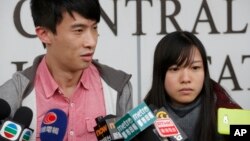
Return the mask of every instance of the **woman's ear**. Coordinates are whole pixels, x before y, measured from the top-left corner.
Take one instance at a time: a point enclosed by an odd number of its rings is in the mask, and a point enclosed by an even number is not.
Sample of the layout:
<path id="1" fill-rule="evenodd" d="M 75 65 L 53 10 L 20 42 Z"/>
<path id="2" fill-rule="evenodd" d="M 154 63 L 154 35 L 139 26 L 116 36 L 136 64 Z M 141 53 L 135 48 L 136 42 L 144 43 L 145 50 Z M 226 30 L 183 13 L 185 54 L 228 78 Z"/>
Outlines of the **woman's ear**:
<path id="1" fill-rule="evenodd" d="M 42 43 L 46 44 L 46 45 L 51 43 L 50 33 L 51 34 L 52 34 L 51 31 L 50 31 L 47 29 L 43 27 L 39 26 L 35 28 L 35 30 L 38 37 L 41 41 Z"/>

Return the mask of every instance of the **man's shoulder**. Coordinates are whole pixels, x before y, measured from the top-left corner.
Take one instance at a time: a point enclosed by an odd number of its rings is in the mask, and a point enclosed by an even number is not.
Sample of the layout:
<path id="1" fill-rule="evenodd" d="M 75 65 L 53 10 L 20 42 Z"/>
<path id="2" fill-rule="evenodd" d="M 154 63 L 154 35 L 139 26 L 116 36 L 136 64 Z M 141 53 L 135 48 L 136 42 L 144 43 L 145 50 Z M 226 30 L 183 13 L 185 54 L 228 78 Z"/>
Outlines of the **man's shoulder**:
<path id="1" fill-rule="evenodd" d="M 92 62 L 97 68 L 99 72 L 103 75 L 108 75 L 112 74 L 113 77 L 114 75 L 120 77 L 122 76 L 131 77 L 131 74 L 129 74 L 126 72 L 122 70 L 118 69 L 115 68 L 105 64 L 103 64 L 96 60 L 92 60 L 94 61 Z"/>
<path id="2" fill-rule="evenodd" d="M 96 67 L 100 74 L 100 75 L 105 82 L 112 87 L 118 91 L 119 91 L 128 83 L 129 83 L 130 79 L 132 76 L 132 75 L 125 72 L 126 71 L 119 70 L 107 65 L 100 63 L 99 61 L 93 60 L 93 62 L 92 62 Z"/>

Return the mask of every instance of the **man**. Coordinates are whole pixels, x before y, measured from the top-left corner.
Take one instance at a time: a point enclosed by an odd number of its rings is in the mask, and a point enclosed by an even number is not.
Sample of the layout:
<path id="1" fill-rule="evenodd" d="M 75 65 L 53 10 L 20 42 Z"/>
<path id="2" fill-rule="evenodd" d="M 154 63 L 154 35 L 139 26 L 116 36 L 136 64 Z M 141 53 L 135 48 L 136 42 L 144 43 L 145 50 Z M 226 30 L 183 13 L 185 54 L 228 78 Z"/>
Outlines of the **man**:
<path id="1" fill-rule="evenodd" d="M 35 129 L 33 140 L 40 140 L 40 133 L 42 121 L 46 112 L 54 108 L 62 109 L 68 117 L 67 130 L 63 140 L 72 141 L 92 141 L 96 139 L 93 127 L 96 125 L 95 118 L 102 115 L 112 114 L 121 116 L 132 108 L 132 89 L 130 81 L 131 76 L 123 72 L 101 64 L 93 60 L 93 56 L 96 48 L 98 36 L 98 23 L 100 19 L 100 6 L 98 0 L 31 0 L 31 8 L 32 16 L 34 21 L 36 34 L 43 44 L 46 49 L 46 54 L 37 57 L 31 67 L 21 72 L 16 72 L 11 79 L 0 87 L 0 98 L 4 99 L 11 105 L 11 116 L 13 116 L 16 110 L 21 106 L 29 106 L 33 111 L 34 116 L 31 124 L 31 128 Z"/>

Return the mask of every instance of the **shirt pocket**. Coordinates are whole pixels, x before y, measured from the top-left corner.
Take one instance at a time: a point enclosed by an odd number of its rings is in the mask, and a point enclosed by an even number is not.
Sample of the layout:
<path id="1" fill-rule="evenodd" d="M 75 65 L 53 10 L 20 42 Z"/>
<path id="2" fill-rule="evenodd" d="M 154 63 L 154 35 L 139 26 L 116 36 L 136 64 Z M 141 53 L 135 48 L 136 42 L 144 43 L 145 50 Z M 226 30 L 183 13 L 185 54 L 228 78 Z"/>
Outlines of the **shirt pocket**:
<path id="1" fill-rule="evenodd" d="M 95 118 L 91 117 L 85 117 L 81 116 L 79 121 L 81 122 L 79 123 L 75 123 L 76 125 L 75 124 L 76 130 L 76 135 L 77 137 L 81 137 L 88 134 L 94 134 L 94 128 L 96 125 L 96 123 Z"/>
<path id="2" fill-rule="evenodd" d="M 87 132 L 92 133 L 90 132 L 94 132 L 94 127 L 96 126 L 96 122 L 95 119 L 91 118 L 87 118 L 85 119 L 87 128 Z"/>

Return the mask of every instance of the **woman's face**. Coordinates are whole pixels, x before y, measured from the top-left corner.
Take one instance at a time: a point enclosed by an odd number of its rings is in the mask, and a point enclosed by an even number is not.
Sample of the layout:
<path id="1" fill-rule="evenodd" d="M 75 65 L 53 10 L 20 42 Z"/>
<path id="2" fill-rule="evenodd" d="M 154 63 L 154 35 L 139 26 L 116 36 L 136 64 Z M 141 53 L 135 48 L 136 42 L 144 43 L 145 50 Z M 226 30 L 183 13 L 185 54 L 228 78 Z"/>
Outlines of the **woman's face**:
<path id="1" fill-rule="evenodd" d="M 174 65 L 169 67 L 166 73 L 165 78 L 164 87 L 165 85 L 165 90 L 168 94 L 170 98 L 171 102 L 174 106 L 179 106 L 177 107 L 184 106 L 194 101 L 201 91 L 203 84 L 205 75 L 204 72 L 203 59 L 202 61 L 201 55 L 197 48 L 194 48 L 193 58 L 188 66 L 181 65 L 181 66 Z"/>

